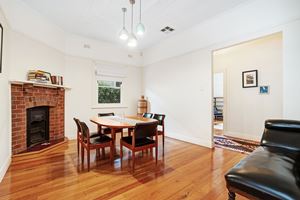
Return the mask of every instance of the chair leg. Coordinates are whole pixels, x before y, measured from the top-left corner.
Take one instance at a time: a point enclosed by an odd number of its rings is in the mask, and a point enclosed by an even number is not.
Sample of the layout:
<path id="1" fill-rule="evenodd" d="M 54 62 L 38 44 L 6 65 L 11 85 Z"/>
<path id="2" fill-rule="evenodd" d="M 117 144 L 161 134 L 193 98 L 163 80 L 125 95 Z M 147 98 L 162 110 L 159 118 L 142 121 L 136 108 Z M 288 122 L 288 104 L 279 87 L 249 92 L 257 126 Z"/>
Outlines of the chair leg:
<path id="1" fill-rule="evenodd" d="M 123 146 L 121 140 L 120 141 L 120 163 L 122 169 L 123 154 Z"/>
<path id="2" fill-rule="evenodd" d="M 88 171 L 90 171 L 90 149 L 87 149 L 87 159 Z"/>
<path id="3" fill-rule="evenodd" d="M 156 145 L 155 150 L 155 154 L 156 164 L 157 166 L 158 160 L 158 149 Z"/>
<path id="4" fill-rule="evenodd" d="M 230 192 L 229 190 L 228 195 L 228 200 L 235 200 L 236 195 L 235 194 L 234 192 Z"/>
<path id="5" fill-rule="evenodd" d="M 105 159 L 105 148 L 103 146 L 102 151 L 102 158 Z"/>
<path id="6" fill-rule="evenodd" d="M 135 151 L 132 151 L 132 163 L 133 161 L 132 166 L 132 170 L 134 173 L 135 167 Z"/>
<path id="7" fill-rule="evenodd" d="M 82 170 L 84 167 L 84 149 L 81 145 L 81 160 Z"/>
<path id="8" fill-rule="evenodd" d="M 79 144 L 78 135 L 77 138 L 77 153 L 79 158 L 79 150 L 80 152 L 79 148 Z"/>
<path id="9" fill-rule="evenodd" d="M 164 155 L 164 151 L 165 141 L 165 136 L 163 132 L 162 136 L 163 144 L 163 153 Z"/>

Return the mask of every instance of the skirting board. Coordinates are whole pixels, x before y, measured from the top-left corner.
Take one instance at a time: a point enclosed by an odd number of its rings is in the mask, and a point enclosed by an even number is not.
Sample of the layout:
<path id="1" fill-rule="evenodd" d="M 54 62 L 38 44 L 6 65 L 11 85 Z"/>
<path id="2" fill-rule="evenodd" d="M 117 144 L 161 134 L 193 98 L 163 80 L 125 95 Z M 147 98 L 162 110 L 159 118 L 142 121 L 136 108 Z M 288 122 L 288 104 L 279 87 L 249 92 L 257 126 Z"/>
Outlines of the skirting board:
<path id="1" fill-rule="evenodd" d="M 258 143 L 261 139 L 261 136 L 255 136 L 247 134 L 243 134 L 235 132 L 225 131 L 224 130 L 224 135 L 226 136 L 238 138 L 250 140 L 254 141 L 258 141 Z"/>
<path id="2" fill-rule="evenodd" d="M 172 134 L 170 134 L 166 133 L 166 136 L 172 138 L 186 142 L 202 146 L 210 148 L 214 147 L 212 145 L 212 141 L 210 140 L 206 140 L 199 138 L 192 137 L 177 133 L 172 132 Z"/>
<path id="3" fill-rule="evenodd" d="M 11 163 L 11 158 L 9 155 L 2 166 L 1 165 L 0 172 L 0 182 L 1 182 L 9 167 Z"/>

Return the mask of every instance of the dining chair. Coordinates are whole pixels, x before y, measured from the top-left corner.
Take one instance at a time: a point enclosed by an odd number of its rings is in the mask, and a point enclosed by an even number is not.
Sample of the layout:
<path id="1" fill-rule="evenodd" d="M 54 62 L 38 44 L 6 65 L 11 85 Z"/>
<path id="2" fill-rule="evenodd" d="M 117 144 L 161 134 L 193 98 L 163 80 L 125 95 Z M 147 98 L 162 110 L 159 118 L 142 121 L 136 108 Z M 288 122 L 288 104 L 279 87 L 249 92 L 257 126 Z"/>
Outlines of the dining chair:
<path id="1" fill-rule="evenodd" d="M 153 116 L 153 114 L 151 113 L 143 113 L 142 117 L 147 118 L 152 118 Z M 131 132 L 135 129 L 133 128 L 128 128 L 128 135 L 131 136 Z"/>
<path id="2" fill-rule="evenodd" d="M 163 114 L 154 114 L 153 119 L 156 119 L 158 122 L 158 135 L 162 135 L 163 151 L 164 154 L 165 138 L 165 130 L 164 123 L 165 115 Z"/>
<path id="3" fill-rule="evenodd" d="M 82 168 L 84 165 L 84 148 L 87 152 L 87 159 L 88 171 L 90 171 L 90 151 L 95 149 L 97 150 L 101 148 L 110 147 L 110 159 L 112 165 L 113 159 L 113 152 L 114 148 L 112 139 L 109 137 L 105 135 L 100 135 L 97 137 L 90 138 L 90 132 L 88 127 L 85 122 L 80 122 L 80 132 L 82 133 L 81 136 L 81 156 Z"/>
<path id="4" fill-rule="evenodd" d="M 139 123 L 136 124 L 134 130 L 132 134 L 132 136 L 128 136 L 124 137 L 122 133 L 120 143 L 120 151 L 121 163 L 122 165 L 123 151 L 123 145 L 132 151 L 132 170 L 134 173 L 135 163 L 135 154 L 136 152 L 145 150 L 155 148 L 155 155 L 156 163 L 157 165 L 158 153 L 157 143 L 158 139 L 157 128 L 158 123 L 156 120 L 155 122 Z M 154 137 L 155 139 L 152 138 Z"/>
<path id="5" fill-rule="evenodd" d="M 80 148 L 81 138 L 80 120 L 76 118 L 73 118 L 73 120 L 74 120 L 77 127 L 77 151 L 79 157 Z M 99 136 L 98 132 L 94 132 L 90 133 L 90 138 L 96 137 Z"/>

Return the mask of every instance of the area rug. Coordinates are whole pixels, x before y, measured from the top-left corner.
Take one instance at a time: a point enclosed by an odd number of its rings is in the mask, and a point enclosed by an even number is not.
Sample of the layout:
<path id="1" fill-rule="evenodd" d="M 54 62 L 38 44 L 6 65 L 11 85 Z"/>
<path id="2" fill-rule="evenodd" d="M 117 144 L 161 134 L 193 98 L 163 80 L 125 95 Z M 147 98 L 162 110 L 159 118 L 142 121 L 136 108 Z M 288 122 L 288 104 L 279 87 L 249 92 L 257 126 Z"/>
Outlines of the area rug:
<path id="1" fill-rule="evenodd" d="M 246 140 L 234 138 L 223 136 L 216 135 L 215 137 L 214 135 L 214 143 L 216 147 L 218 147 L 235 151 L 243 153 L 249 154 L 256 149 L 259 145 L 259 143 L 257 142 Z"/>

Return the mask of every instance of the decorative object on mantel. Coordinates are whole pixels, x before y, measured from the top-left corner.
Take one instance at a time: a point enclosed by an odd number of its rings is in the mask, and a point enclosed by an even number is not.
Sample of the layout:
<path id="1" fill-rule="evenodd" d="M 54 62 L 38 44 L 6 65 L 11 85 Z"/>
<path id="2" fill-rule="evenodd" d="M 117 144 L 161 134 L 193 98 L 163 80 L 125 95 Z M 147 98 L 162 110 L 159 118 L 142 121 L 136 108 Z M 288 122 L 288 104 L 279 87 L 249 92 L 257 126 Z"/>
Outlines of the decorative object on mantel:
<path id="1" fill-rule="evenodd" d="M 259 93 L 262 94 L 269 94 L 270 90 L 269 86 L 259 86 Z"/>
<path id="2" fill-rule="evenodd" d="M 1 36 L 0 34 L 0 44 L 1 42 L 0 47 L 0 73 L 2 73 L 2 56 L 3 52 L 2 54 L 3 48 L 3 28 L 0 22 L 0 30 L 1 28 L 0 32 Z"/>
<path id="3" fill-rule="evenodd" d="M 256 70 L 249 70 L 251 71 L 246 71 L 242 72 L 242 87 L 244 88 L 257 87 L 258 85 L 258 71 Z"/>
<path id="4" fill-rule="evenodd" d="M 28 79 L 26 80 L 42 83 L 47 83 L 47 84 L 51 83 L 51 74 L 48 72 L 47 72 L 40 70 L 29 70 L 27 77 Z"/>
<path id="5" fill-rule="evenodd" d="M 59 85 L 63 85 L 63 77 L 61 76 L 51 76 L 51 80 L 52 84 Z"/>
<path id="6" fill-rule="evenodd" d="M 144 114 L 142 113 L 147 113 L 148 109 L 148 102 L 145 98 L 144 95 L 142 95 L 138 102 L 138 112 L 137 114 L 141 116 L 142 115 Z"/>

